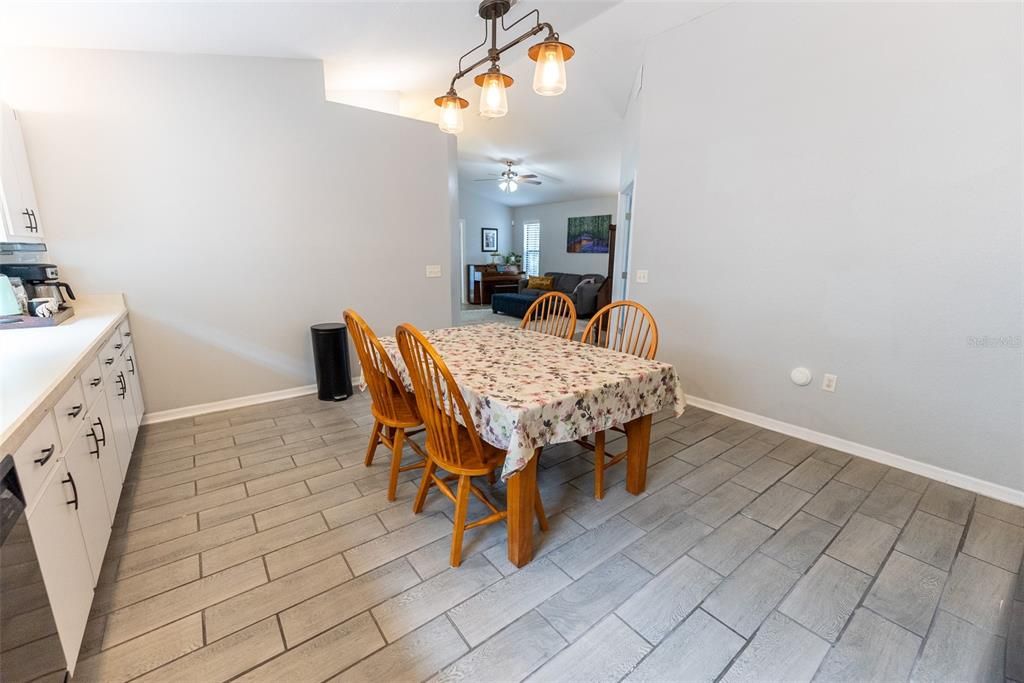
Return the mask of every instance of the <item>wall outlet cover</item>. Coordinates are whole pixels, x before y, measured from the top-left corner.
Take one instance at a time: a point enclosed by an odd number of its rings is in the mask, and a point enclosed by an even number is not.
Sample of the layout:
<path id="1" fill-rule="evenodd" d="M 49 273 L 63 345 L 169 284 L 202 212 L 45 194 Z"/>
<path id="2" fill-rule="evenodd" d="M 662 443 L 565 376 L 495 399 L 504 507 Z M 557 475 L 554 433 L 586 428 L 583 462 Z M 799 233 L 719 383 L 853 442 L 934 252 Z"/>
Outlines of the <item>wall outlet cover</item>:
<path id="1" fill-rule="evenodd" d="M 829 392 L 835 392 L 837 384 L 837 376 L 833 374 L 825 374 L 823 378 L 822 385 L 822 390 Z"/>
<path id="2" fill-rule="evenodd" d="M 441 265 L 427 265 L 425 268 L 425 276 L 428 278 L 440 278 L 442 275 Z"/>
<path id="3" fill-rule="evenodd" d="M 636 270 L 636 283 L 649 283 L 648 274 L 648 270 Z"/>

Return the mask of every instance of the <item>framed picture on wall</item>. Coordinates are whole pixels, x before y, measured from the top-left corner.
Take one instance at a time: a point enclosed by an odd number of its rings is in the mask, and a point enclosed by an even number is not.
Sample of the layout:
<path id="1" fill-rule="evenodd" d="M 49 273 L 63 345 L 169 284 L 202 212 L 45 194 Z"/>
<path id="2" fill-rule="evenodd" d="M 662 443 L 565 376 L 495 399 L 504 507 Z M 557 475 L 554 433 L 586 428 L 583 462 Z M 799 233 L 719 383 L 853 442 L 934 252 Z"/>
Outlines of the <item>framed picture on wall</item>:
<path id="1" fill-rule="evenodd" d="M 496 253 L 498 250 L 498 228 L 481 228 L 481 251 L 487 253 Z"/>
<path id="2" fill-rule="evenodd" d="M 576 217 L 568 217 L 567 234 L 567 253 L 609 253 L 609 229 L 611 222 L 612 215 L 602 215 L 600 216 Z"/>

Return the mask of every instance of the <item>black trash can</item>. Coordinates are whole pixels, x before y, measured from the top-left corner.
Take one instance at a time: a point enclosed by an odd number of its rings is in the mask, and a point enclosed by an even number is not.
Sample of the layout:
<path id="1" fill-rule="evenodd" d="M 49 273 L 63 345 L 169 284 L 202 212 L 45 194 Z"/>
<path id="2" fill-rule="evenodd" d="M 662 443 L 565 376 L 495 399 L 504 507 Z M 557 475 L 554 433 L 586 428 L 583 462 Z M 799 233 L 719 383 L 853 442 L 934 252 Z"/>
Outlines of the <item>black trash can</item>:
<path id="1" fill-rule="evenodd" d="M 342 323 L 323 323 L 310 326 L 319 399 L 326 401 L 342 401 L 353 395 L 346 325 Z"/>

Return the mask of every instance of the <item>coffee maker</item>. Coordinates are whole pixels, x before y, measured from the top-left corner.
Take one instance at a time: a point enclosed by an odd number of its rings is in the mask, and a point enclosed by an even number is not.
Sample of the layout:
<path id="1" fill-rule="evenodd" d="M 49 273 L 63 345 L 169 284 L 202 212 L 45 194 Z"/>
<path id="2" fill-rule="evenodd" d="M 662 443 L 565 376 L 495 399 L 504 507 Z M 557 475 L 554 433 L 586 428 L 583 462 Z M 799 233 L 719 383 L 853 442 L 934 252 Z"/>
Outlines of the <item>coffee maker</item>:
<path id="1" fill-rule="evenodd" d="M 68 283 L 60 281 L 57 266 L 53 264 L 41 263 L 0 263 L 0 273 L 11 278 L 20 278 L 26 288 L 26 292 L 30 298 L 52 298 L 56 300 L 61 311 L 70 308 L 67 301 L 76 299 L 73 291 Z"/>

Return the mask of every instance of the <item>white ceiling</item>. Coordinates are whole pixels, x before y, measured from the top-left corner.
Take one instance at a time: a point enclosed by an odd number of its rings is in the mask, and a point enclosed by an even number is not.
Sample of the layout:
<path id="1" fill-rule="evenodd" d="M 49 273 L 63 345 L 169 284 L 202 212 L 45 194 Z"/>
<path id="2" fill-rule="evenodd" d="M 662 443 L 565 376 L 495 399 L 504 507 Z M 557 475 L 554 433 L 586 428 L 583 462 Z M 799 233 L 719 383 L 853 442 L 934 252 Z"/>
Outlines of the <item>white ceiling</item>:
<path id="1" fill-rule="evenodd" d="M 241 2 L 65 3 L 5 3 L 0 6 L 0 45 L 111 49 L 321 59 L 325 65 L 325 86 L 330 98 L 387 110 L 427 121 L 436 121 L 437 111 L 431 100 L 446 91 L 461 54 L 483 40 L 484 23 L 476 14 L 477 0 L 406 2 L 328 2 L 294 3 Z M 558 98 L 541 97 L 531 92 L 533 63 L 525 55 L 527 43 L 510 50 L 502 60 L 502 69 L 517 81 L 509 91 L 509 114 L 501 119 L 486 120 L 476 116 L 477 88 L 467 76 L 455 86 L 470 102 L 465 129 L 458 139 L 460 187 L 511 206 L 560 201 L 617 192 L 623 114 L 641 61 L 644 39 L 712 10 L 723 3 L 603 1 L 588 0 L 544 2 L 521 0 L 507 16 L 510 22 L 539 6 L 543 20 L 553 24 L 563 40 L 576 47 L 576 55 L 568 64 L 568 90 Z M 539 173 L 544 185 L 526 187 L 513 194 L 501 193 L 496 183 L 472 182 L 502 169 L 502 159 L 517 160 L 519 173 Z M 506 37 L 499 35 L 499 45 L 518 34 L 525 22 Z"/>

